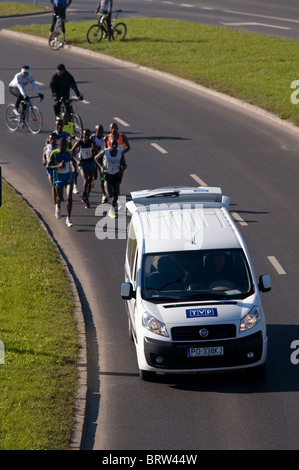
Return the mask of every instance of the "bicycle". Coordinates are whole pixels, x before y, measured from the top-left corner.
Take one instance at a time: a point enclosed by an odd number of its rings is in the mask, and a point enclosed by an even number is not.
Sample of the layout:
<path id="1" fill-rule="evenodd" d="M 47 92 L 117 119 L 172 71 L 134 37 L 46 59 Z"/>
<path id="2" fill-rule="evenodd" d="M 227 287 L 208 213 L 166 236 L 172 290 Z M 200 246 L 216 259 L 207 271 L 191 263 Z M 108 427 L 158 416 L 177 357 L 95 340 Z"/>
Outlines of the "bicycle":
<path id="1" fill-rule="evenodd" d="M 124 40 L 127 32 L 127 26 L 122 22 L 117 23 L 117 19 L 119 14 L 123 10 L 117 10 L 112 13 L 115 13 L 115 17 L 111 21 L 111 35 L 109 35 L 109 30 L 106 19 L 106 16 L 102 14 L 99 15 L 99 19 L 97 24 L 93 25 L 88 29 L 87 34 L 87 41 L 91 44 L 96 44 L 100 42 L 102 38 L 106 38 L 114 40 Z"/>
<path id="2" fill-rule="evenodd" d="M 29 129 L 32 134 L 37 134 L 42 130 L 43 120 L 41 112 L 38 107 L 31 104 L 31 100 L 37 98 L 41 98 L 38 96 L 30 96 L 26 99 L 21 101 L 21 105 L 22 109 L 19 115 L 16 115 L 15 110 L 15 104 L 9 104 L 6 109 L 5 115 L 6 123 L 8 129 L 14 132 L 20 127 Z"/>
<path id="3" fill-rule="evenodd" d="M 56 21 L 54 31 L 50 34 L 49 39 L 49 46 L 54 50 L 59 50 L 57 49 L 64 47 L 65 37 L 63 30 L 63 25 L 65 21 L 61 16 L 56 15 Z"/>
<path id="4" fill-rule="evenodd" d="M 79 114 L 75 113 L 72 104 L 72 102 L 77 101 L 81 101 L 74 97 L 70 98 L 66 98 L 62 97 L 59 99 L 60 107 L 60 114 L 66 113 L 70 116 L 70 120 L 74 125 L 74 134 L 76 139 L 80 139 L 82 137 L 83 129 L 83 125 L 82 120 Z"/>

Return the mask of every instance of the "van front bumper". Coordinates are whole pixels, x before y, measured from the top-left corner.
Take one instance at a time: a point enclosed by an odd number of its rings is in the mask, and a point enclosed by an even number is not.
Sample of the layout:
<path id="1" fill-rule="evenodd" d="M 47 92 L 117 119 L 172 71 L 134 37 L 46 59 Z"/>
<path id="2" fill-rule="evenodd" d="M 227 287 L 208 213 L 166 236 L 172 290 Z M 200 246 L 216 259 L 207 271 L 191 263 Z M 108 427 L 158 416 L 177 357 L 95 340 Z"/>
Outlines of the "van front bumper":
<path id="1" fill-rule="evenodd" d="M 144 339 L 144 353 L 148 366 L 161 370 L 165 369 L 172 370 L 194 370 L 217 369 L 236 367 L 248 366 L 256 364 L 265 356 L 263 332 L 259 331 L 255 333 L 241 338 L 229 340 L 189 343 L 178 343 L 161 341 L 146 337 Z M 205 348 L 218 347 L 223 346 L 223 355 L 215 356 L 188 357 L 188 348 Z"/>

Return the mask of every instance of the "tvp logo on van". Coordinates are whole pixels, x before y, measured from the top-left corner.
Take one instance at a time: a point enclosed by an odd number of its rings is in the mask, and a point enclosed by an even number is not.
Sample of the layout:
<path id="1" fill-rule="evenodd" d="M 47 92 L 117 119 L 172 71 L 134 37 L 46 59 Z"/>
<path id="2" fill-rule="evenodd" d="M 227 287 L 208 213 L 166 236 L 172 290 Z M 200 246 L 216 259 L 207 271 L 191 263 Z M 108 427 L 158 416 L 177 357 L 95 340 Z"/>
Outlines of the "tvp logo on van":
<path id="1" fill-rule="evenodd" d="M 199 308 L 195 309 L 187 309 L 186 312 L 186 317 L 189 318 L 193 318 L 212 317 L 217 317 L 218 315 L 217 308 Z"/>

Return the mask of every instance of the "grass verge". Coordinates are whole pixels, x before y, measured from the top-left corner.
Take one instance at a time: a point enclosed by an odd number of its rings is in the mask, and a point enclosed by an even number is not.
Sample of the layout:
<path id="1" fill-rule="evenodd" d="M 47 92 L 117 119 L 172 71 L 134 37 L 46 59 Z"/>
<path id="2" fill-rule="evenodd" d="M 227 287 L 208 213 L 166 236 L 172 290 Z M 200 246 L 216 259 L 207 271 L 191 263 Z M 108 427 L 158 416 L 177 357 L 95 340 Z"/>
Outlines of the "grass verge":
<path id="1" fill-rule="evenodd" d="M 86 40 L 86 32 L 95 21 L 66 23 L 66 32 L 67 40 L 70 44 L 107 54 L 176 75 L 238 98 L 267 110 L 284 119 L 299 125 L 299 108 L 291 102 L 291 95 L 295 90 L 291 88 L 292 82 L 298 78 L 297 54 L 298 41 L 269 36 L 232 29 L 170 19 L 152 18 L 123 19 L 128 29 L 127 38 L 121 42 L 110 42 L 103 40 L 97 45 L 90 45 Z M 34 25 L 28 26 L 15 26 L 14 30 L 48 38 L 49 25 Z"/>
<path id="2" fill-rule="evenodd" d="M 19 2 L 6 2 L 1 1 L 0 8 L 0 15 L 2 16 L 15 15 L 29 13 L 34 13 L 43 12 L 51 10 L 50 5 L 49 7 L 45 7 L 38 5 L 30 5 Z"/>
<path id="3" fill-rule="evenodd" d="M 68 448 L 74 417 L 74 410 L 77 388 L 77 369 L 76 364 L 79 345 L 74 314 L 74 301 L 65 271 L 55 248 L 34 214 L 15 193 L 11 188 L 3 184 L 3 204 L 0 210 L 0 238 L 1 242 L 0 261 L 0 339 L 5 345 L 4 364 L 0 364 L 0 450 L 63 450 Z"/>

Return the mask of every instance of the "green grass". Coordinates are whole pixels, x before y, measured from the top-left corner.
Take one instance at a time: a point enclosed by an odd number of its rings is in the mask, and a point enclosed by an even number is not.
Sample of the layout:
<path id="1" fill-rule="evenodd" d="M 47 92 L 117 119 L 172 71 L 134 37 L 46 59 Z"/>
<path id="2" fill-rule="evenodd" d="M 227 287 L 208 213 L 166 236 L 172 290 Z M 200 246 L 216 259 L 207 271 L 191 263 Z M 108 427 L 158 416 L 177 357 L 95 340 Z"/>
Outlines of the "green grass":
<path id="1" fill-rule="evenodd" d="M 27 13 L 32 13 L 48 11 L 51 7 L 44 7 L 37 4 L 37 5 L 31 4 L 33 5 L 24 4 L 20 2 L 1 2 L 0 7 L 0 15 L 15 15 Z"/>
<path id="2" fill-rule="evenodd" d="M 109 42 L 105 40 L 97 45 L 91 45 L 86 42 L 86 31 L 96 21 L 82 22 L 69 22 L 66 26 L 67 40 L 70 44 L 100 52 L 176 75 L 238 98 L 267 110 L 292 123 L 299 124 L 299 107 L 291 103 L 291 83 L 298 78 L 298 68 L 297 61 L 298 41 L 262 35 L 238 30 L 168 19 L 150 18 L 127 18 L 122 20 L 127 24 L 128 32 L 126 39 L 122 42 Z M 12 29 L 48 38 L 49 25 L 32 25 L 30 26 L 17 26 Z"/>
<path id="3" fill-rule="evenodd" d="M 5 344 L 5 361 L 0 366 L 0 450 L 18 450 L 67 449 L 73 424 L 77 384 L 77 369 L 76 364 L 79 345 L 74 314 L 74 301 L 65 271 L 54 246 L 37 220 L 34 214 L 14 192 L 11 188 L 3 184 L 3 204 L 0 210 L 0 237 L 1 241 L 0 262 L 0 340 Z"/>

